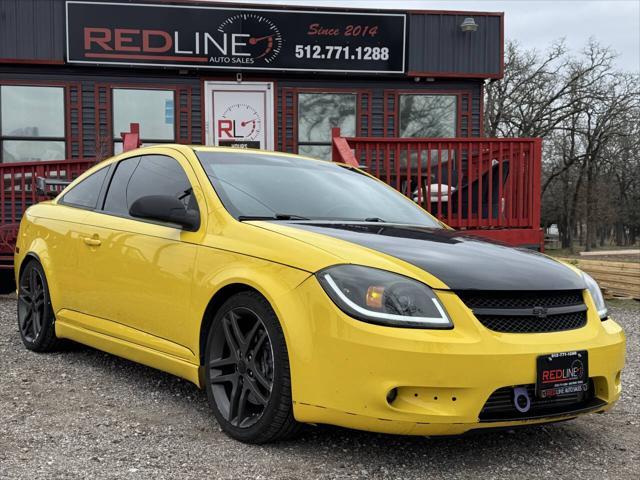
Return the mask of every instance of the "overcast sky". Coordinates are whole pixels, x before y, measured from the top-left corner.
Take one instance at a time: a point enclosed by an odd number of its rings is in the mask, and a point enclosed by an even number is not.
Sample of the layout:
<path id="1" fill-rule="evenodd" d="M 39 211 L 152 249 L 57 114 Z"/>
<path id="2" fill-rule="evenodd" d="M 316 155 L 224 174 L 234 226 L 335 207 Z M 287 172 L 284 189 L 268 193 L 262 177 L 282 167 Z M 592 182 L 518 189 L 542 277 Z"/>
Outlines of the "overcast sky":
<path id="1" fill-rule="evenodd" d="M 231 0 L 235 3 L 272 4 L 283 4 L 299 6 L 312 6 L 392 9 L 429 9 L 487 11 L 505 11 L 505 21 L 506 37 L 517 40 L 525 47 L 543 50 L 554 40 L 565 36 L 567 44 L 571 49 L 580 50 L 590 37 L 594 37 L 604 45 L 612 46 L 619 54 L 618 64 L 621 69 L 640 72 L 640 0 L 457 0 L 453 1 L 427 0 Z"/>

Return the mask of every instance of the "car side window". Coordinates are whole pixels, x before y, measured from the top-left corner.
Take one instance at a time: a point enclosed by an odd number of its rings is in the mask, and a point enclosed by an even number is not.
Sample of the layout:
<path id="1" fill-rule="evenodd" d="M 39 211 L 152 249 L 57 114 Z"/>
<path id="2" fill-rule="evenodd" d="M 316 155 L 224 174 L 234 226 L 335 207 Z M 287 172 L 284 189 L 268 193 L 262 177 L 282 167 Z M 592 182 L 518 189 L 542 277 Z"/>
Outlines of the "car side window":
<path id="1" fill-rule="evenodd" d="M 129 216 L 129 211 L 127 204 L 126 188 L 133 173 L 136 169 L 140 161 L 140 157 L 133 157 L 121 161 L 117 164 L 116 169 L 112 177 L 105 199 L 103 210 L 110 213 L 123 216 Z"/>
<path id="2" fill-rule="evenodd" d="M 102 185 L 106 177 L 109 167 L 107 166 L 90 175 L 72 188 L 61 198 L 60 203 L 81 208 L 92 209 L 96 208 Z"/>
<path id="3" fill-rule="evenodd" d="M 140 197 L 152 195 L 171 195 L 181 200 L 187 209 L 197 209 L 197 205 L 187 176 L 180 164 L 173 158 L 161 155 L 148 155 L 140 157 L 132 158 L 121 161 L 118 165 L 112 178 L 105 200 L 104 211 L 124 216 L 129 216 L 129 210 L 132 204 Z"/>

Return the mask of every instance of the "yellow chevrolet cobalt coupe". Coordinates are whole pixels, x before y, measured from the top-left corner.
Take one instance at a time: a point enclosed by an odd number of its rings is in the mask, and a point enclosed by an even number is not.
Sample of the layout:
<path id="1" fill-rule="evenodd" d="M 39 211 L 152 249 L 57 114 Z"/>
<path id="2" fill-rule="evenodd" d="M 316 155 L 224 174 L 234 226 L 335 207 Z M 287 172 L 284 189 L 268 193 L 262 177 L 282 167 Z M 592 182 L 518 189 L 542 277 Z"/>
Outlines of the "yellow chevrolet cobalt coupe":
<path id="1" fill-rule="evenodd" d="M 478 429 L 555 422 L 609 409 L 620 397 L 625 341 L 621 327 L 610 318 L 597 283 L 588 275 L 540 254 L 478 240 L 447 228 L 403 195 L 361 171 L 348 166 L 272 152 L 172 145 L 133 150 L 98 164 L 67 187 L 56 199 L 29 207 L 21 223 L 15 257 L 18 291 L 18 325 L 25 347 L 38 352 L 53 350 L 60 339 L 70 339 L 188 379 L 206 392 L 215 417 L 230 437 L 255 444 L 290 437 L 305 423 L 325 423 L 369 431 L 417 435 L 451 435 Z"/>

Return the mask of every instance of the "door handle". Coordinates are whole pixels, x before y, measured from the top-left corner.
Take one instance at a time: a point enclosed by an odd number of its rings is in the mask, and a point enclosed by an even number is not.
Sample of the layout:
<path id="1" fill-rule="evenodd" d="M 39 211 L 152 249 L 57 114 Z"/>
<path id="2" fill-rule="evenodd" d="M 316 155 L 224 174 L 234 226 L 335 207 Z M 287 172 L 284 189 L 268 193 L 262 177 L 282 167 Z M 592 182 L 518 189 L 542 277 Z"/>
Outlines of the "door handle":
<path id="1" fill-rule="evenodd" d="M 96 247 L 101 245 L 101 240 L 96 236 L 92 238 L 90 237 L 83 237 L 83 242 L 87 245 Z"/>

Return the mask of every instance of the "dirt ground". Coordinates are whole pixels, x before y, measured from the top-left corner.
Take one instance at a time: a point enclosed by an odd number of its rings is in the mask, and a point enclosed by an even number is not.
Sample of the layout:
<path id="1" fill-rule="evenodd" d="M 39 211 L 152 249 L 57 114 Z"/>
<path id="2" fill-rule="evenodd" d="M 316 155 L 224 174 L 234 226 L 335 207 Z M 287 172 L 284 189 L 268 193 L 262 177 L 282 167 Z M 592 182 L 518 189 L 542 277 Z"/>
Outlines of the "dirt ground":
<path id="1" fill-rule="evenodd" d="M 35 354 L 24 349 L 18 336 L 14 298 L 0 296 L 0 479 L 110 479 L 245 478 L 268 479 L 334 478 L 393 479 L 435 478 L 453 479 L 530 478 L 559 478 L 640 479 L 640 310 L 637 302 L 613 302 L 612 314 L 625 328 L 628 339 L 628 356 L 623 378 L 623 398 L 609 414 L 584 416 L 573 421 L 547 426 L 450 438 L 401 437 L 366 433 L 324 426 L 309 429 L 297 440 L 267 446 L 247 446 L 229 439 L 220 430 L 208 408 L 204 393 L 183 380 L 74 343 L 54 354 Z"/>

